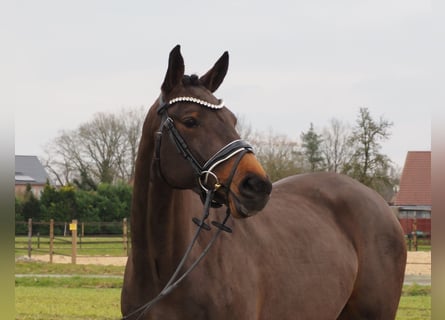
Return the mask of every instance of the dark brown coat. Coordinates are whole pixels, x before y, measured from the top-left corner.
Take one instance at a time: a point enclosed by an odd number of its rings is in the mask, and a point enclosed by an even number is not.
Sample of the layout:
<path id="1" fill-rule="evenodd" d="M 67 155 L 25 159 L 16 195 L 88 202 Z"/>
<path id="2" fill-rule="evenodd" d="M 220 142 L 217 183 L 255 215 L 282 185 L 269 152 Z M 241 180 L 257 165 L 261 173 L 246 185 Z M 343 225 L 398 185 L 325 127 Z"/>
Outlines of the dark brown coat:
<path id="1" fill-rule="evenodd" d="M 348 177 L 329 173 L 306 174 L 289 177 L 274 184 L 268 203 L 270 189 L 265 172 L 252 154 L 247 154 L 238 165 L 228 196 L 219 195 L 230 208 L 234 218 L 244 216 L 239 212 L 243 206 L 250 213 L 248 219 L 230 219 L 229 224 L 233 229 L 233 234 L 222 233 L 206 257 L 174 291 L 139 318 L 135 315 L 128 319 L 208 319 L 217 320 L 238 319 L 242 320 L 299 319 L 329 320 L 334 319 L 395 319 L 404 276 L 406 253 L 403 235 L 398 222 L 385 202 L 377 193 Z M 157 111 L 158 99 L 149 112 L 144 127 L 137 160 L 131 221 L 132 241 L 132 253 L 128 259 L 122 292 L 122 314 L 126 315 L 156 296 L 173 273 L 197 227 L 191 221 L 192 217 L 201 215 L 203 205 L 194 191 L 179 188 L 197 189 L 197 184 L 188 164 L 174 148 L 168 138 L 162 137 L 160 159 L 157 165 L 154 160 L 155 132 L 159 129 L 160 121 Z M 190 104 L 180 104 L 168 110 L 182 135 L 196 155 L 204 161 L 224 145 L 237 137 L 234 115 L 226 108 L 217 111 Z M 177 46 L 170 55 L 169 68 L 162 87 L 164 96 L 192 95 L 213 103 L 218 100 L 211 94 L 221 83 L 227 69 L 228 55 L 224 55 L 201 80 L 201 86 L 187 86 L 181 81 L 184 71 L 182 57 Z M 187 268 L 202 251 L 216 230 L 202 233 L 183 269 Z M 222 182 L 226 180 L 234 162 L 230 159 L 215 170 Z M 200 127 L 190 128 L 182 125 L 182 120 L 191 115 L 199 121 Z M 223 220 L 225 208 L 211 210 L 211 220 Z"/>

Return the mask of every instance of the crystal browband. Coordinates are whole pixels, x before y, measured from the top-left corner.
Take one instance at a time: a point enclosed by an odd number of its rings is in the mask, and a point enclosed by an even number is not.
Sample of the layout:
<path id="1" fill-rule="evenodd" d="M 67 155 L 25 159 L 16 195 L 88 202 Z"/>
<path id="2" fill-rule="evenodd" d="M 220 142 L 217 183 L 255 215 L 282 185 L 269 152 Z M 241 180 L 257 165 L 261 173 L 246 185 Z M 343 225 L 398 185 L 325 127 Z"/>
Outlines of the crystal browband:
<path id="1" fill-rule="evenodd" d="M 203 100 L 196 98 L 192 97 L 182 96 L 183 97 L 179 97 L 169 100 L 167 105 L 171 105 L 180 102 L 190 102 L 194 103 L 213 109 L 220 109 L 224 107 L 224 102 L 220 98 L 219 103 L 220 104 L 213 104 Z"/>

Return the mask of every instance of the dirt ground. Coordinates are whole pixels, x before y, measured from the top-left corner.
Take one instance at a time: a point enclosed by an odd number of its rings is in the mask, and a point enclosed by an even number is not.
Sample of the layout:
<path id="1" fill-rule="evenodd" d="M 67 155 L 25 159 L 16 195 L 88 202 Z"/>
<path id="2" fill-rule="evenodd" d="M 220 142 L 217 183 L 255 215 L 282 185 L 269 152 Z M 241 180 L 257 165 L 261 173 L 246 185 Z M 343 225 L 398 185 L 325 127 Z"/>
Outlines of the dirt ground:
<path id="1" fill-rule="evenodd" d="M 87 264 L 104 265 L 125 266 L 128 257 L 103 256 L 76 256 L 76 264 L 83 265 Z M 72 263 L 72 260 L 70 256 L 53 255 L 53 263 Z M 50 260 L 49 254 L 44 255 L 32 255 L 31 260 L 36 261 L 49 262 Z M 27 257 L 22 257 L 21 260 L 29 260 Z"/>
<path id="2" fill-rule="evenodd" d="M 408 255 L 406 269 L 406 274 L 413 275 L 431 275 L 431 252 L 408 252 Z M 109 265 L 124 266 L 128 257 L 97 256 L 78 256 L 76 260 L 76 264 L 86 264 Z M 71 257 L 67 256 L 53 255 L 53 263 L 71 263 Z M 49 262 L 49 255 L 36 255 L 32 256 L 32 260 L 42 261 Z"/>
<path id="3" fill-rule="evenodd" d="M 413 275 L 431 275 L 431 251 L 425 252 L 413 252 L 409 251 L 408 254 L 406 269 L 406 274 Z"/>

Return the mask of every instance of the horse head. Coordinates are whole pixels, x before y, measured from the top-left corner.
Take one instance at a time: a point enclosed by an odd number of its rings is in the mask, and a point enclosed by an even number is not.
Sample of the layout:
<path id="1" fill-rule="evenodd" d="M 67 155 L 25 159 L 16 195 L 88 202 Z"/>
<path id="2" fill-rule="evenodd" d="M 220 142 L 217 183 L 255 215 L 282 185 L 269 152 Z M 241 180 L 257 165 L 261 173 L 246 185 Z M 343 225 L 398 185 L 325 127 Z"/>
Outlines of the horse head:
<path id="1" fill-rule="evenodd" d="M 182 189 L 191 189 L 202 195 L 210 190 L 214 192 L 215 203 L 224 204 L 229 207 L 233 216 L 237 218 L 251 216 L 263 209 L 269 198 L 272 186 L 266 173 L 256 158 L 250 145 L 240 137 L 236 129 L 236 117 L 222 102 L 213 95 L 224 79 L 228 68 L 228 52 L 224 53 L 211 69 L 201 77 L 184 75 L 184 61 L 178 44 L 170 53 L 168 67 L 161 89 L 161 94 L 150 114 L 157 119 L 155 126 L 159 129 L 155 132 L 157 169 L 164 181 L 173 188 Z"/>

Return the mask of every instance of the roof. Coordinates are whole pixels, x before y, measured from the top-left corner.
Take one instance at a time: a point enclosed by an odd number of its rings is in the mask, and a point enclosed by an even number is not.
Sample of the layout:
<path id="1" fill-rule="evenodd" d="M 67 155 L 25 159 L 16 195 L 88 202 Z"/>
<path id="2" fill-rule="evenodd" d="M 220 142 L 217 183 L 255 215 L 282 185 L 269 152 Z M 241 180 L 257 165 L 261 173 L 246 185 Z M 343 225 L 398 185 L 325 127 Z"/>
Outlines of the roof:
<path id="1" fill-rule="evenodd" d="M 418 206 L 427 205 L 431 206 L 432 202 L 431 181 L 431 151 L 409 151 L 407 154 L 400 182 L 400 189 L 396 196 L 395 203 L 396 206 Z"/>
<path id="2" fill-rule="evenodd" d="M 31 156 L 15 155 L 15 184 L 28 184 L 26 183 L 34 184 L 45 184 L 49 178 L 49 177 L 43 166 L 37 157 L 38 156 Z"/>

